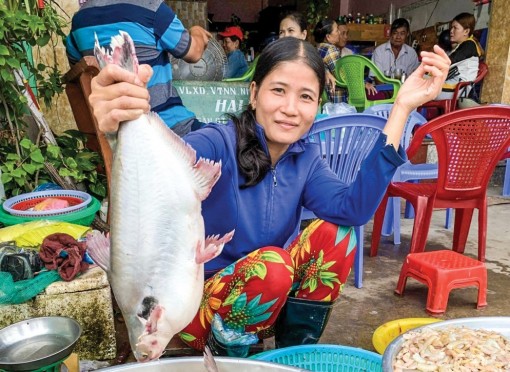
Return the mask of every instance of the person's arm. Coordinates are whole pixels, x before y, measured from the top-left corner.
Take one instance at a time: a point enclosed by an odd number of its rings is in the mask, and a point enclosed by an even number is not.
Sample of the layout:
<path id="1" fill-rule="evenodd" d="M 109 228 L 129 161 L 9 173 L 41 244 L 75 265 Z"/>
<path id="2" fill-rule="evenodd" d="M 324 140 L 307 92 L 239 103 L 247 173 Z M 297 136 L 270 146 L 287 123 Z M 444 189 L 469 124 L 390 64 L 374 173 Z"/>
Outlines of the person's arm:
<path id="1" fill-rule="evenodd" d="M 475 43 L 471 40 L 467 40 L 460 44 L 459 46 L 450 56 L 451 63 L 454 64 L 464 60 L 475 56 L 478 57 L 478 51 Z"/>
<path id="2" fill-rule="evenodd" d="M 433 52 L 421 52 L 422 61 L 418 68 L 409 76 L 399 90 L 398 94 L 383 132 L 387 135 L 387 143 L 392 145 L 397 149 L 399 145 L 404 126 L 411 111 L 425 103 L 435 98 L 440 92 L 449 70 L 450 60 L 447 55 L 439 46 L 435 45 Z"/>
<path id="3" fill-rule="evenodd" d="M 183 58 L 186 62 L 190 63 L 194 63 L 199 61 L 209 41 L 212 36 L 208 31 L 199 26 L 192 26 L 189 30 L 191 40 L 191 44 L 189 50 Z"/>

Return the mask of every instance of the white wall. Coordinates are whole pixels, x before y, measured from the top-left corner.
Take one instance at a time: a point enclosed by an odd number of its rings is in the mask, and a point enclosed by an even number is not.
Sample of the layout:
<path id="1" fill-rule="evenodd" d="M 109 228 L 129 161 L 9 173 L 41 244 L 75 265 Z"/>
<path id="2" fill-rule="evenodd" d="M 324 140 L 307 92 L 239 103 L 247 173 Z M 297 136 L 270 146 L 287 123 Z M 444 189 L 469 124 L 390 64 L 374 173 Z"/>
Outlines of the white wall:
<path id="1" fill-rule="evenodd" d="M 478 18 L 478 7 L 475 7 L 472 0 L 421 0 L 401 8 L 401 15 L 410 21 L 411 31 L 419 30 L 433 25 L 439 22 L 449 22 L 458 14 L 464 12 L 473 13 L 478 20 L 477 24 L 477 28 L 483 28 L 487 27 L 488 21 L 488 6 L 481 7 L 482 11 Z"/>

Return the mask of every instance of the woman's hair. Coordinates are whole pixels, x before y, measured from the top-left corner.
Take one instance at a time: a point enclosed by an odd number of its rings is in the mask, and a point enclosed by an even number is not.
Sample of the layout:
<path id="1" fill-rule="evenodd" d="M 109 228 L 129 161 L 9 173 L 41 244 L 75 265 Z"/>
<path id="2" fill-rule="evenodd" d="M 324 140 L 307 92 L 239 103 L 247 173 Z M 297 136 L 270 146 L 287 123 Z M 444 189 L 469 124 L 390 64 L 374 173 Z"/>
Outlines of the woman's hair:
<path id="1" fill-rule="evenodd" d="M 319 85 L 318 93 L 323 91 L 325 84 L 325 73 L 324 64 L 322 59 L 314 46 L 307 42 L 296 38 L 289 37 L 279 39 L 267 46 L 259 56 L 254 73 L 252 81 L 256 84 L 257 90 L 268 75 L 282 63 L 300 61 L 312 69 L 315 73 L 317 77 Z M 258 184 L 265 176 L 271 167 L 271 160 L 259 140 L 256 127 L 255 111 L 249 104 L 247 108 L 239 117 L 233 117 L 233 121 L 236 129 L 236 156 L 240 173 L 245 176 L 246 180 L 245 184 L 241 185 L 241 188 L 246 188 Z"/>
<path id="2" fill-rule="evenodd" d="M 322 43 L 326 39 L 326 35 L 330 34 L 333 30 L 333 24 L 335 24 L 335 21 L 330 19 L 324 19 L 320 21 L 319 21 L 315 27 L 313 34 L 316 43 Z"/>
<path id="3" fill-rule="evenodd" d="M 465 29 L 469 29 L 469 33 L 468 37 L 472 35 L 475 29 L 476 20 L 475 19 L 474 15 L 469 13 L 464 12 L 459 14 L 455 17 L 453 18 L 452 22 L 456 21 Z"/>
<path id="4" fill-rule="evenodd" d="M 301 32 L 306 31 L 308 26 L 306 20 L 304 16 L 301 12 L 295 11 L 289 11 L 285 13 L 284 13 L 280 20 L 280 22 L 287 18 L 288 18 L 292 19 L 295 23 L 299 25 L 300 29 Z"/>

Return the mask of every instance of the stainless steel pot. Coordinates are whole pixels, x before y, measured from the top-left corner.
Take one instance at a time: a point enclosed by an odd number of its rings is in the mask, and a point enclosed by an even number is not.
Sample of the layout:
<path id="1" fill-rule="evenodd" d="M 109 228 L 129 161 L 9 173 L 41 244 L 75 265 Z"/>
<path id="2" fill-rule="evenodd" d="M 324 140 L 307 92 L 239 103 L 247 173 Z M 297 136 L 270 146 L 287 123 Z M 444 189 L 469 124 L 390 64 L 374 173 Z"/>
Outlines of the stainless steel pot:
<path id="1" fill-rule="evenodd" d="M 184 371 L 189 372 L 204 372 L 205 370 L 203 357 L 179 357 L 168 359 L 162 359 L 158 361 L 146 363 L 134 363 L 102 369 L 101 371 L 144 372 L 171 372 L 176 371 L 180 372 Z M 218 368 L 222 372 L 256 372 L 261 371 L 265 372 L 270 371 L 280 372 L 289 371 L 307 371 L 307 370 L 289 366 L 272 363 L 249 359 L 221 357 L 215 358 Z"/>
<path id="2" fill-rule="evenodd" d="M 0 330 L 0 369 L 8 371 L 27 371 L 39 369 L 57 362 L 65 358 L 70 355 L 81 334 L 81 326 L 74 320 L 67 317 L 39 317 L 19 322 L 6 327 Z"/>

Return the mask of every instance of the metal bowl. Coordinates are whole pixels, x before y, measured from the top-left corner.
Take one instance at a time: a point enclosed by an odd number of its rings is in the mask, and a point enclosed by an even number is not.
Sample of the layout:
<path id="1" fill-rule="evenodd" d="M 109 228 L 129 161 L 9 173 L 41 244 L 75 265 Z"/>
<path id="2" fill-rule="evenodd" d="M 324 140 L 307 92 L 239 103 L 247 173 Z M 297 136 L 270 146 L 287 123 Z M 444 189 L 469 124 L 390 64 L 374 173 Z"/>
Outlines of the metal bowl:
<path id="1" fill-rule="evenodd" d="M 170 359 L 162 359 L 158 361 L 146 363 L 132 363 L 121 366 L 116 366 L 103 369 L 100 371 L 120 371 L 125 372 L 129 371 L 144 372 L 170 372 L 174 371 L 199 372 L 205 372 L 204 357 L 179 357 Z M 308 371 L 295 367 L 256 360 L 225 357 L 215 357 L 218 368 L 222 372 L 237 372 L 241 371 L 246 372 L 279 371 L 300 372 Z"/>
<path id="2" fill-rule="evenodd" d="M 8 371 L 24 371 L 35 370 L 52 364 L 67 357 L 72 351 L 81 334 L 81 327 L 75 320 L 65 317 L 39 317 L 19 322 L 6 327 L 0 330 L 0 369 Z"/>
<path id="3" fill-rule="evenodd" d="M 454 319 L 426 325 L 412 330 L 413 331 L 419 330 L 423 328 L 442 329 L 450 327 L 464 327 L 472 329 L 480 329 L 498 332 L 509 339 L 510 339 L 510 317 L 478 317 Z M 402 334 L 390 343 L 386 349 L 383 356 L 383 372 L 393 372 L 393 363 L 405 340 Z"/>

